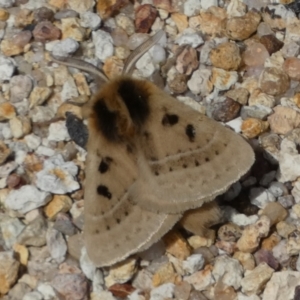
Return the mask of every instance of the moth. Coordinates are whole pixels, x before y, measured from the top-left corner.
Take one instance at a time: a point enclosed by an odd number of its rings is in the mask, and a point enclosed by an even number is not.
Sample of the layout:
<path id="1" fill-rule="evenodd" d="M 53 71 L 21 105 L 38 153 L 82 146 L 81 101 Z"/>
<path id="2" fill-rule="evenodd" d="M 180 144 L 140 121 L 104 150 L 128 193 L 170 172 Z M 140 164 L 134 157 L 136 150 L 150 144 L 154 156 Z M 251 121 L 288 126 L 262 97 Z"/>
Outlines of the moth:
<path id="1" fill-rule="evenodd" d="M 64 57 L 54 57 L 54 61 L 90 72 L 106 82 L 83 109 L 83 114 L 88 120 L 89 136 L 87 146 L 84 216 L 84 240 L 88 255 L 95 265 L 99 267 L 108 266 L 118 262 L 137 252 L 147 249 L 164 235 L 181 219 L 184 226 L 192 232 L 205 233 L 206 226 L 216 221 L 219 217 L 218 207 L 213 201 L 215 197 L 223 193 L 235 182 L 248 171 L 254 161 L 254 154 L 252 148 L 243 138 L 224 126 L 180 102 L 147 80 L 136 79 L 131 76 L 136 62 L 143 54 L 161 38 L 163 31 L 159 31 L 131 53 L 125 64 L 123 74 L 109 81 L 102 71 L 86 62 Z"/>

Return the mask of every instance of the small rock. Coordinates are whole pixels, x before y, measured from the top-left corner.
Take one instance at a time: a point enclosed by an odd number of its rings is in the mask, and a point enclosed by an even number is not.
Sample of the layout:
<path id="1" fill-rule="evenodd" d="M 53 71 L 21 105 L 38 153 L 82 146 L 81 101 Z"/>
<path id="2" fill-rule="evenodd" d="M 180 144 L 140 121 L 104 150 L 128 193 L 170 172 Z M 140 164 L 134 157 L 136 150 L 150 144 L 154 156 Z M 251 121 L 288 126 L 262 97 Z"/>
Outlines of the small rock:
<path id="1" fill-rule="evenodd" d="M 127 5 L 129 2 L 129 0 L 111 0 L 107 1 L 101 1 L 97 2 L 97 8 L 96 6 L 97 11 L 101 17 L 101 18 L 106 19 L 115 14 L 123 7 Z"/>
<path id="2" fill-rule="evenodd" d="M 54 195 L 53 199 L 52 199 L 44 209 L 44 211 L 47 217 L 51 220 L 55 220 L 58 213 L 62 213 L 67 212 L 71 209 L 72 205 L 72 201 L 71 198 L 66 195 Z"/>
<path id="3" fill-rule="evenodd" d="M 227 36 L 231 39 L 239 41 L 244 40 L 248 38 L 256 31 L 261 19 L 261 17 L 259 13 L 252 10 L 248 12 L 243 16 L 239 17 L 233 17 L 228 19 L 225 26 Z"/>
<path id="4" fill-rule="evenodd" d="M 290 254 L 287 251 L 287 240 L 282 240 L 274 246 L 273 247 L 271 250 L 272 250 L 273 255 L 278 262 L 283 266 L 288 264 L 290 258 Z"/>
<path id="5" fill-rule="evenodd" d="M 224 90 L 228 90 L 232 85 L 236 83 L 238 79 L 238 75 L 236 71 L 226 71 L 222 69 L 217 68 L 213 68 L 212 70 L 212 74 L 211 81 L 214 86 L 219 90 L 223 91 Z"/>
<path id="6" fill-rule="evenodd" d="M 215 299 L 225 299 L 223 298 L 230 299 L 236 299 L 236 293 L 234 289 L 230 286 L 225 285 L 221 280 L 219 280 L 214 287 L 214 295 Z"/>
<path id="7" fill-rule="evenodd" d="M 156 8 L 149 4 L 143 4 L 139 6 L 138 6 L 135 12 L 135 24 L 136 32 L 143 33 L 148 33 L 155 20 L 157 16 L 157 12 Z"/>
<path id="8" fill-rule="evenodd" d="M 170 231 L 163 239 L 163 240 L 166 246 L 166 252 L 171 254 L 172 255 L 181 260 L 185 260 L 191 254 L 191 250 L 189 246 L 186 241 L 179 232 L 174 231 Z"/>
<path id="9" fill-rule="evenodd" d="M 176 274 L 173 267 L 172 263 L 169 262 L 162 265 L 155 273 L 152 278 L 152 283 L 154 287 L 156 287 L 166 283 L 175 283 L 176 279 Z"/>
<path id="10" fill-rule="evenodd" d="M 260 240 L 262 237 L 266 237 L 269 232 L 270 226 L 270 221 L 268 217 L 263 215 L 260 218 L 255 224 L 248 225 L 244 230 L 241 237 L 237 242 L 237 247 L 238 247 L 240 251 L 247 252 L 251 253 L 255 251 L 259 245 Z"/>
<path id="11" fill-rule="evenodd" d="M 67 56 L 70 54 L 74 53 L 79 47 L 79 43 L 74 39 L 69 37 L 65 39 L 56 43 L 54 48 L 52 52 L 54 56 Z"/>
<path id="12" fill-rule="evenodd" d="M 16 243 L 13 247 L 14 252 L 18 255 L 18 259 L 22 266 L 27 266 L 29 256 L 29 252 L 27 248 L 24 246 Z"/>
<path id="13" fill-rule="evenodd" d="M 15 56 L 20 54 L 23 53 L 25 47 L 17 45 L 14 40 L 9 39 L 7 40 L 2 40 L 0 46 L 1 52 L 6 56 Z"/>
<path id="14" fill-rule="evenodd" d="M 176 61 L 176 69 L 179 73 L 189 75 L 197 68 L 199 63 L 197 57 L 197 53 L 195 49 L 194 50 L 191 46 L 185 45 L 187 46 L 179 46 L 181 47 L 177 50 L 178 55 Z"/>
<path id="15" fill-rule="evenodd" d="M 190 256 L 185 260 L 183 261 L 182 266 L 186 274 L 192 274 L 202 269 L 204 266 L 205 261 L 203 255 L 201 254 L 194 254 Z"/>
<path id="16" fill-rule="evenodd" d="M 275 100 L 274 96 L 268 95 L 264 93 L 263 93 L 258 89 L 252 92 L 250 97 L 249 98 L 249 105 L 252 106 L 260 105 L 263 106 L 270 108 L 273 108 L 275 105 Z"/>
<path id="17" fill-rule="evenodd" d="M 8 102 L 5 102 L 0 104 L 0 121 L 3 121 L 7 120 L 12 119 L 16 116 L 16 112 L 14 106 Z"/>
<path id="18" fill-rule="evenodd" d="M 18 278 L 18 274 L 20 263 L 16 260 L 13 257 L 13 253 L 11 252 L 0 252 L 0 294 L 5 294 L 9 291 L 11 286 L 16 282 Z"/>
<path id="19" fill-rule="evenodd" d="M 187 76 L 183 74 L 178 73 L 175 68 L 171 68 L 168 74 L 167 82 L 169 87 L 172 92 L 180 94 L 185 92 L 187 89 Z"/>
<path id="20" fill-rule="evenodd" d="M 54 16 L 54 12 L 50 9 L 46 7 L 43 6 L 35 10 L 33 15 L 34 19 L 37 23 L 44 21 L 52 21 Z"/>
<path id="21" fill-rule="evenodd" d="M 61 155 L 56 155 L 44 161 L 44 169 L 36 174 L 36 183 L 39 188 L 44 191 L 47 191 L 58 194 L 65 194 L 79 189 L 79 183 L 75 179 L 75 175 L 76 177 L 78 171 L 78 167 L 72 162 L 64 162 Z"/>
<path id="22" fill-rule="evenodd" d="M 82 27 L 81 26 L 78 19 L 76 18 L 65 18 L 61 20 L 62 26 L 62 38 L 63 40 L 69 38 L 73 39 L 78 42 L 83 41 L 86 35 L 86 30 Z"/>
<path id="23" fill-rule="evenodd" d="M 210 59 L 214 67 L 223 69 L 227 71 L 236 71 L 240 65 L 241 59 L 239 47 L 234 43 L 228 42 L 220 44 L 216 47 L 217 48 L 211 50 L 210 55 Z"/>
<path id="24" fill-rule="evenodd" d="M 232 286 L 234 289 L 238 289 L 240 287 L 240 283 L 242 279 L 243 273 L 243 269 L 238 260 L 232 258 L 226 255 L 223 255 L 216 258 L 215 264 L 212 272 L 213 276 L 216 281 L 221 280 L 224 284 L 228 286 Z"/>
<path id="25" fill-rule="evenodd" d="M 17 238 L 24 228 L 25 226 L 19 219 L 15 218 L 6 217 L 2 218 L 1 216 L 0 223 L 0 227 L 4 242 L 7 249 L 12 249 L 13 245 L 17 242 Z"/>
<path id="26" fill-rule="evenodd" d="M 260 293 L 267 282 L 268 282 L 272 275 L 274 271 L 273 269 L 269 267 L 266 263 L 262 263 L 259 265 L 251 271 L 248 272 L 241 282 L 242 292 L 246 294 L 247 295 L 256 294 L 256 295 Z"/>
<path id="27" fill-rule="evenodd" d="M 36 25 L 33 31 L 33 35 L 36 41 L 43 42 L 55 40 L 59 39 L 61 35 L 61 31 L 49 21 L 42 21 Z"/>
<path id="28" fill-rule="evenodd" d="M 88 11 L 86 11 L 82 13 L 80 17 L 81 21 L 81 26 L 85 28 L 89 28 L 93 31 L 97 30 L 100 26 L 101 24 L 101 20 L 100 16 L 95 13 Z"/>
<path id="29" fill-rule="evenodd" d="M 299 272 L 293 271 L 282 271 L 278 272 L 274 272 L 270 280 L 266 285 L 265 289 L 263 293 L 263 300 L 284 299 L 293 299 L 297 300 L 294 297 L 295 289 L 299 284 L 300 279 L 300 275 Z"/>
<path id="30" fill-rule="evenodd" d="M 255 266 L 255 261 L 253 255 L 250 253 L 245 253 L 240 251 L 236 251 L 233 256 L 233 258 L 238 260 L 243 267 L 245 271 L 248 270 L 253 270 Z"/>
<path id="31" fill-rule="evenodd" d="M 216 121 L 227 122 L 237 117 L 239 113 L 241 106 L 239 103 L 230 98 L 226 97 L 224 101 L 215 103 L 214 106 L 213 113 L 212 111 L 212 116 Z"/>
<path id="32" fill-rule="evenodd" d="M 28 77 L 30 76 L 22 75 L 16 75 L 11 78 L 10 83 L 10 102 L 14 103 L 22 101 L 23 99 L 28 97 L 32 89 L 33 85 L 32 80 Z"/>
<path id="33" fill-rule="evenodd" d="M 212 267 L 209 265 L 208 265 L 201 271 L 199 271 L 189 276 L 185 277 L 185 279 L 184 280 L 191 284 L 194 288 L 194 289 L 198 291 L 202 291 L 204 290 L 215 283 L 214 276 L 213 278 L 212 271 Z"/>
<path id="34" fill-rule="evenodd" d="M 136 260 L 132 258 L 130 258 L 125 260 L 120 263 L 114 265 L 114 266 L 110 267 L 109 275 L 105 278 L 105 283 L 107 287 L 109 287 L 116 283 L 124 283 L 131 279 L 133 277 L 137 270 L 136 265 Z"/>
<path id="35" fill-rule="evenodd" d="M 0 21 L 6 21 L 9 17 L 10 14 L 9 13 L 7 10 L 1 8 L 0 11 Z"/>
<path id="36" fill-rule="evenodd" d="M 29 118 L 24 116 L 16 116 L 9 120 L 10 127 L 13 137 L 18 139 L 19 138 L 23 137 L 25 135 L 30 133 L 31 129 L 31 123 Z"/>
<path id="37" fill-rule="evenodd" d="M 17 282 L 9 291 L 8 296 L 12 299 L 22 299 L 22 298 L 24 295 L 32 290 L 27 284 L 22 282 Z"/>
<path id="38" fill-rule="evenodd" d="M 284 93 L 289 89 L 290 85 L 290 80 L 287 74 L 283 71 L 277 68 L 271 67 L 266 67 L 261 74 L 259 82 L 261 90 L 265 93 L 271 95 L 276 96 L 280 95 Z"/>
<path id="39" fill-rule="evenodd" d="M 239 226 L 233 223 L 227 223 L 219 228 L 218 233 L 218 238 L 221 240 L 232 242 L 234 242 L 239 238 L 241 237 L 242 233 L 242 231 Z"/>
<path id="40" fill-rule="evenodd" d="M 271 55 L 276 52 L 280 50 L 284 45 L 284 43 L 276 38 L 273 34 L 269 34 L 261 36 L 260 41 L 260 43 L 264 45 L 268 51 L 270 55 Z"/>
<path id="41" fill-rule="evenodd" d="M 51 283 L 51 284 L 56 291 L 66 299 L 78 300 L 85 299 L 88 294 L 88 283 L 86 278 L 82 273 L 78 274 L 74 273 L 76 274 L 57 274 L 53 279 Z"/>
<path id="42" fill-rule="evenodd" d="M 263 44 L 251 40 L 247 43 L 247 47 L 242 56 L 244 64 L 249 67 L 254 67 L 263 66 L 265 62 L 270 56 L 266 48 Z"/>
<path id="43" fill-rule="evenodd" d="M 7 159 L 10 155 L 11 154 L 11 150 L 8 148 L 4 142 L 0 140 L 0 165 L 2 165 Z"/>
<path id="44" fill-rule="evenodd" d="M 295 255 L 299 255 L 300 251 L 300 233 L 297 229 L 296 231 L 292 232 L 289 237 L 287 242 L 286 249 L 288 255 L 291 256 Z"/>
<path id="45" fill-rule="evenodd" d="M 281 240 L 281 238 L 277 233 L 273 233 L 268 237 L 264 239 L 263 239 L 262 243 L 261 248 L 267 250 L 273 250 L 273 248 L 277 245 L 278 245 Z"/>
<path id="46" fill-rule="evenodd" d="M 188 28 L 188 20 L 187 16 L 181 13 L 172 13 L 171 15 L 171 19 L 173 20 L 176 25 L 177 29 L 178 29 L 179 33 L 182 33 L 184 30 Z"/>
<path id="47" fill-rule="evenodd" d="M 264 120 L 270 115 L 273 113 L 272 109 L 262 105 L 255 105 L 253 106 L 246 106 L 242 107 L 240 115 L 244 120 L 249 118 L 253 119 L 257 119 Z"/>
<path id="48" fill-rule="evenodd" d="M 204 41 L 200 35 L 192 30 L 188 29 L 186 29 L 177 39 L 176 37 L 175 43 L 177 43 L 179 45 L 189 45 L 193 48 L 197 48 L 198 47 L 204 43 Z"/>
<path id="49" fill-rule="evenodd" d="M 23 296 L 22 300 L 43 300 L 43 295 L 37 291 L 33 291 L 28 293 L 27 293 Z"/>
<path id="50" fill-rule="evenodd" d="M 52 197 L 50 193 L 39 191 L 35 186 L 31 185 L 25 185 L 20 188 L 21 189 L 15 190 L 11 190 L 6 199 L 5 200 L 5 206 L 10 209 L 16 210 L 21 213 L 23 214 L 46 204 L 50 201 Z"/>
<path id="51" fill-rule="evenodd" d="M 5 57 L 6 56 L 0 55 L 0 82 L 7 81 L 5 80 L 10 80 L 15 70 L 15 64 L 13 59 Z"/>
<path id="52" fill-rule="evenodd" d="M 223 215 L 225 219 L 239 226 L 247 226 L 247 225 L 255 223 L 258 219 L 258 216 L 254 215 L 250 216 L 246 216 L 245 214 L 241 214 L 237 212 L 234 208 L 228 206 L 224 206 L 223 209 Z"/>
<path id="53" fill-rule="evenodd" d="M 279 265 L 279 264 L 275 258 L 274 257 L 272 251 L 263 249 L 260 249 L 254 254 L 256 265 L 258 265 L 264 262 L 264 263 L 268 264 L 271 268 L 275 270 L 278 269 Z"/>
<path id="54" fill-rule="evenodd" d="M 207 69 L 199 69 L 195 71 L 194 71 L 191 78 L 190 79 L 187 83 L 188 86 L 192 93 L 197 94 L 195 95 L 199 94 L 202 96 L 206 96 L 211 92 L 213 88 L 213 84 L 210 80 L 211 74 L 211 70 Z"/>
<path id="55" fill-rule="evenodd" d="M 199 13 L 201 9 L 201 0 L 186 0 L 184 4 L 184 14 L 188 16 L 189 17 L 199 14 Z"/>
<path id="56" fill-rule="evenodd" d="M 287 211 L 280 203 L 276 202 L 272 202 L 267 204 L 266 204 L 261 213 L 262 214 L 266 215 L 270 220 L 271 222 L 271 226 L 272 226 L 284 220 L 288 216 L 288 212 Z"/>
<path id="57" fill-rule="evenodd" d="M 112 38 L 110 34 L 101 30 L 97 30 L 97 31 L 92 32 L 92 36 L 93 42 L 95 45 L 95 53 L 96 57 L 100 59 L 104 63 L 105 59 L 113 55 L 113 50 L 114 52 L 113 46 L 113 42 Z"/>
<path id="58" fill-rule="evenodd" d="M 150 295 L 150 299 L 148 300 L 159 300 L 166 299 L 166 297 L 171 298 L 173 297 L 174 293 L 175 285 L 172 283 L 167 283 L 151 290 Z"/>
<path id="59" fill-rule="evenodd" d="M 64 261 L 67 250 L 67 245 L 64 239 L 62 234 L 58 231 L 52 228 L 49 228 L 46 235 L 46 240 L 48 249 L 52 258 L 56 260 L 59 264 L 63 261 Z"/>
<path id="60" fill-rule="evenodd" d="M 70 139 L 70 137 L 66 126 L 66 122 L 64 121 L 58 121 L 60 122 L 51 123 L 49 127 L 49 133 L 48 140 L 51 141 L 57 141 L 55 142 L 64 141 L 69 141 Z"/>
<path id="61" fill-rule="evenodd" d="M 68 238 L 67 243 L 68 253 L 77 260 L 79 260 L 81 255 L 81 249 L 84 247 L 83 242 L 83 238 L 82 234 L 78 234 L 80 233 L 73 235 Z"/>
<path id="62" fill-rule="evenodd" d="M 42 105 L 50 96 L 52 92 L 50 88 L 44 87 L 34 87 L 34 88 L 31 93 L 29 99 L 31 108 L 38 105 Z"/>
<path id="63" fill-rule="evenodd" d="M 42 216 L 38 216 L 38 217 L 26 225 L 26 226 L 17 239 L 17 242 L 22 245 L 40 247 L 45 245 L 46 243 L 46 236 L 47 224 L 45 220 Z"/>
<path id="64" fill-rule="evenodd" d="M 65 235 L 71 236 L 75 234 L 76 233 L 76 229 L 70 217 L 66 214 L 62 213 L 58 213 L 56 217 L 55 223 L 53 228 L 59 231 Z"/>
<path id="65" fill-rule="evenodd" d="M 133 20 L 124 14 L 118 14 L 115 19 L 117 25 L 126 31 L 126 32 L 129 36 L 135 33 L 135 28 Z"/>
<path id="66" fill-rule="evenodd" d="M 256 137 L 261 134 L 265 132 L 269 127 L 269 123 L 267 121 L 263 121 L 259 119 L 251 118 L 247 118 L 249 119 L 244 120 L 242 124 L 241 129 L 244 135 L 248 138 L 252 138 Z"/>
<path id="67" fill-rule="evenodd" d="M 189 298 L 191 291 L 191 285 L 185 281 L 183 281 L 178 284 L 175 285 L 174 294 L 175 299 L 179 299 L 186 300 L 191 298 Z"/>

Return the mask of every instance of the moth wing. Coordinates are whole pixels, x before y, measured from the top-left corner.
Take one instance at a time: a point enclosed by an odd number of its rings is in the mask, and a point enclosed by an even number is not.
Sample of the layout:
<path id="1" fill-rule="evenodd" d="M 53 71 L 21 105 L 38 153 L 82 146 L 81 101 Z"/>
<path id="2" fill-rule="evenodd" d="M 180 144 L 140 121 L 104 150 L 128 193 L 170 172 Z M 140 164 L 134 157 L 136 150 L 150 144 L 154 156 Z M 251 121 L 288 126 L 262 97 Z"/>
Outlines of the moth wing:
<path id="1" fill-rule="evenodd" d="M 159 89 L 152 86 L 153 92 L 149 98 L 149 102 L 151 114 L 143 127 L 140 138 L 139 171 L 140 175 L 129 191 L 130 197 L 144 209 L 166 213 L 176 213 L 199 207 L 204 203 L 212 200 L 217 196 L 223 193 L 235 182 L 248 171 L 254 161 L 254 153 L 250 145 L 240 136 L 231 130 L 180 102 Z M 138 195 L 146 195 L 139 198 Z"/>
<path id="2" fill-rule="evenodd" d="M 125 145 L 121 144 L 112 146 L 108 143 L 90 128 L 90 136 L 87 147 L 88 153 L 86 163 L 85 200 L 84 209 L 84 236 L 86 249 L 89 256 L 96 266 L 106 266 L 111 265 L 124 259 L 134 253 L 148 248 L 162 236 L 180 219 L 181 215 L 177 214 L 171 215 L 154 213 L 132 203 L 129 199 L 128 189 L 135 182 L 138 175 L 137 163 L 133 156 L 129 155 Z"/>

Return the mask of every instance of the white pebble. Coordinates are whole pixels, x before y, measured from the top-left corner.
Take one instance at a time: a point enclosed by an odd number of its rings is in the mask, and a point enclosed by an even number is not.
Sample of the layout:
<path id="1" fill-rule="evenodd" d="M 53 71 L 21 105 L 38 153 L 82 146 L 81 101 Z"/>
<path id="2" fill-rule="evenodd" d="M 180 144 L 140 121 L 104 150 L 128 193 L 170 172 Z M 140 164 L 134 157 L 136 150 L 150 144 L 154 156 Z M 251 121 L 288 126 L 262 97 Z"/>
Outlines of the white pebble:
<path id="1" fill-rule="evenodd" d="M 201 8 L 201 0 L 186 0 L 184 4 L 184 14 L 189 17 L 193 16 L 199 13 Z"/>
<path id="2" fill-rule="evenodd" d="M 4 242 L 7 249 L 11 249 L 16 242 L 17 240 L 18 235 L 22 232 L 25 227 L 25 226 L 19 219 L 15 218 L 6 217 L 1 220 L 0 225 L 1 233 L 3 237 Z"/>
<path id="3" fill-rule="evenodd" d="M 260 208 L 264 208 L 268 203 L 273 202 L 276 200 L 273 194 L 268 190 L 261 187 L 255 187 L 250 190 L 250 199 L 251 203 L 255 205 Z"/>
<path id="4" fill-rule="evenodd" d="M 88 256 L 87 252 L 85 247 L 82 247 L 81 250 L 81 254 L 79 262 L 82 271 L 88 279 L 93 280 L 96 272 L 96 267 L 93 263 Z"/>
<path id="5" fill-rule="evenodd" d="M 40 146 L 41 142 L 41 138 L 38 136 L 32 133 L 33 134 L 26 135 L 24 138 L 27 145 L 31 150 L 35 150 Z"/>
<path id="6" fill-rule="evenodd" d="M 233 208 L 228 206 L 223 206 L 222 209 L 225 219 L 239 226 L 246 226 L 252 224 L 253 224 L 258 220 L 258 216 L 257 215 L 247 216 L 243 214 L 236 212 L 238 211 Z"/>
<path id="7" fill-rule="evenodd" d="M 23 296 L 22 300 L 44 300 L 43 295 L 37 291 L 33 291 L 28 293 L 27 293 Z"/>
<path id="8" fill-rule="evenodd" d="M 201 5 L 202 9 L 207 10 L 209 7 L 214 6 L 218 6 L 218 0 L 201 0 Z"/>
<path id="9" fill-rule="evenodd" d="M 2 82 L 8 80 L 12 77 L 13 73 L 14 73 L 15 67 L 14 61 L 10 58 L 8 58 L 4 56 L 0 55 L 0 82 Z"/>
<path id="10" fill-rule="evenodd" d="M 158 45 L 155 45 L 149 49 L 149 53 L 152 57 L 153 58 L 153 62 L 156 64 L 164 62 L 166 59 L 166 54 L 165 50 L 162 46 Z"/>
<path id="11" fill-rule="evenodd" d="M 226 125 L 227 125 L 233 129 L 236 133 L 240 133 L 241 132 L 241 128 L 243 121 L 241 117 L 240 117 L 233 119 L 226 123 Z"/>
<path id="12" fill-rule="evenodd" d="M 20 188 L 16 190 L 11 190 L 6 199 L 5 200 L 5 206 L 10 209 L 15 210 L 23 214 L 28 212 L 34 209 L 42 206 L 46 204 L 50 201 L 52 197 L 50 193 L 39 191 L 35 186 L 31 185 L 25 185 Z"/>
<path id="13" fill-rule="evenodd" d="M 37 155 L 42 156 L 50 157 L 56 154 L 55 150 L 52 149 L 48 147 L 42 145 L 37 148 L 36 153 Z"/>
<path id="14" fill-rule="evenodd" d="M 62 155 L 57 155 L 47 159 L 44 163 L 44 169 L 40 171 L 36 174 L 36 184 L 40 189 L 44 191 L 48 191 L 52 193 L 61 194 L 65 194 L 77 190 L 80 186 L 75 177 L 77 175 L 78 169 L 77 165 L 73 162 L 64 162 Z"/>
<path id="15" fill-rule="evenodd" d="M 163 300 L 167 298 L 172 298 L 174 294 L 175 285 L 172 283 L 165 283 L 156 288 L 152 289 L 150 295 L 150 300 Z"/>
<path id="16" fill-rule="evenodd" d="M 49 129 L 48 141 L 69 141 L 70 139 L 70 137 L 66 126 L 66 122 L 64 121 L 60 121 L 55 123 L 50 124 Z"/>
<path id="17" fill-rule="evenodd" d="M 110 34 L 102 30 L 98 30 L 94 32 L 92 32 L 92 36 L 93 42 L 95 46 L 95 55 L 104 63 L 105 59 L 113 55 L 114 50 L 112 38 Z"/>
<path id="18" fill-rule="evenodd" d="M 184 270 L 187 274 L 192 274 L 199 270 L 201 270 L 203 267 L 205 262 L 204 258 L 202 254 L 194 254 L 190 256 L 185 260 L 183 261 L 182 266 Z"/>
<path id="19" fill-rule="evenodd" d="M 39 283 L 37 287 L 37 290 L 43 295 L 44 299 L 45 300 L 51 300 L 55 298 L 56 296 L 56 294 L 53 288 L 50 284 L 46 283 Z"/>
<path id="20" fill-rule="evenodd" d="M 212 85 L 209 79 L 211 75 L 211 70 L 207 69 L 199 69 L 195 71 L 194 71 L 190 79 L 191 80 L 188 80 L 187 84 L 192 93 L 196 95 L 200 94 L 200 95 L 204 96 L 211 92 L 212 88 Z"/>
<path id="21" fill-rule="evenodd" d="M 137 60 L 136 67 L 141 75 L 139 76 L 146 78 L 151 76 L 155 70 L 155 67 L 153 63 L 153 59 L 147 51 L 138 61 Z"/>
<path id="22" fill-rule="evenodd" d="M 79 47 L 79 43 L 75 40 L 71 38 L 67 38 L 63 40 L 62 40 L 55 44 L 55 46 L 53 49 L 53 55 L 56 56 L 66 56 L 75 52 Z"/>
<path id="23" fill-rule="evenodd" d="M 13 5 L 15 2 L 15 0 L 0 0 L 0 7 L 3 8 L 8 8 L 12 6 L 13 6 Z"/>
<path id="24" fill-rule="evenodd" d="M 186 29 L 175 41 L 177 44 L 182 45 L 187 44 L 195 48 L 203 44 L 204 42 L 204 41 L 200 35 L 192 30 L 188 29 Z"/>
<path id="25" fill-rule="evenodd" d="M 99 15 L 95 13 L 88 11 L 86 11 L 80 15 L 80 23 L 82 27 L 92 29 L 90 30 L 95 30 L 99 28 L 101 24 L 101 19 Z"/>
<path id="26" fill-rule="evenodd" d="M 61 98 L 63 102 L 64 102 L 73 98 L 73 97 L 77 97 L 79 95 L 78 92 L 77 87 L 74 80 L 70 75 L 66 80 L 62 88 L 61 94 Z"/>
<path id="27" fill-rule="evenodd" d="M 52 258 L 56 260 L 59 264 L 60 263 L 64 261 L 67 250 L 67 246 L 66 242 L 63 237 L 62 233 L 50 227 L 47 231 L 46 237 L 47 245 L 49 252 Z"/>

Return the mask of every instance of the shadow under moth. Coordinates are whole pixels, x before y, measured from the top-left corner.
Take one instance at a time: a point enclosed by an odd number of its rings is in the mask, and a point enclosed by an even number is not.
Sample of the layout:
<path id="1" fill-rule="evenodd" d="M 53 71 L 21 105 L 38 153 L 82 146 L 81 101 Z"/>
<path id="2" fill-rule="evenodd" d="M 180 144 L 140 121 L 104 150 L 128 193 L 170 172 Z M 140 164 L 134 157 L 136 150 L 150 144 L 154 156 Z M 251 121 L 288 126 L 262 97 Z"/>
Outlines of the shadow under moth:
<path id="1" fill-rule="evenodd" d="M 219 220 L 219 209 L 213 200 L 228 189 L 236 181 L 249 170 L 254 161 L 254 154 L 252 148 L 242 137 L 220 124 L 180 102 L 147 80 L 136 79 L 130 76 L 138 59 L 161 38 L 163 32 L 159 31 L 131 53 L 126 62 L 121 76 L 109 81 L 102 71 L 87 62 L 65 57 L 53 57 L 54 61 L 92 73 L 106 82 L 87 104 L 83 108 L 83 114 L 88 120 L 88 132 L 85 188 L 84 221 L 84 240 L 88 255 L 95 265 L 99 267 L 111 265 L 124 259 L 130 255 L 148 248 L 172 228 L 179 220 L 186 229 L 197 234 L 204 235 L 209 232 L 208 227 Z"/>

